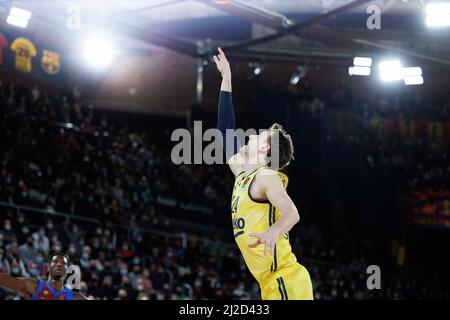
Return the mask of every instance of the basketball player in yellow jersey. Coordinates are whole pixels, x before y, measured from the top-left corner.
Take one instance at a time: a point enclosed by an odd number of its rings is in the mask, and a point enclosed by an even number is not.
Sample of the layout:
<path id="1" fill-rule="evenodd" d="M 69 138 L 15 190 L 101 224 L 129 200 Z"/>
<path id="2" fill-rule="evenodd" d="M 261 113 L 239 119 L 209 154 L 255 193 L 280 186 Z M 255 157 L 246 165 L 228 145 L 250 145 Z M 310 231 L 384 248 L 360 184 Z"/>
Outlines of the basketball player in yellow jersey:
<path id="1" fill-rule="evenodd" d="M 274 124 L 270 129 L 257 135 L 250 136 L 247 144 L 240 148 L 236 147 L 231 153 L 227 153 L 228 163 L 235 176 L 235 181 L 231 204 L 234 238 L 250 271 L 259 283 L 263 300 L 313 300 L 312 284 L 308 271 L 297 260 L 291 249 L 288 233 L 294 225 L 299 222 L 299 214 L 295 205 L 286 192 L 288 180 L 286 175 L 278 171 L 288 165 L 293 157 L 293 147 L 291 138 L 280 125 Z M 224 135 L 227 129 L 235 129 L 234 113 L 231 101 L 231 72 L 229 64 L 223 51 L 219 47 L 219 54 L 213 57 L 216 65 L 222 76 L 221 90 L 219 100 L 219 115 L 218 128 Z M 276 146 L 271 144 L 277 134 L 277 150 L 279 166 L 275 170 L 269 168 L 269 162 Z M 223 143 L 226 150 L 230 150 L 226 145 L 226 140 L 224 136 Z M 236 137 L 234 143 L 238 144 Z"/>

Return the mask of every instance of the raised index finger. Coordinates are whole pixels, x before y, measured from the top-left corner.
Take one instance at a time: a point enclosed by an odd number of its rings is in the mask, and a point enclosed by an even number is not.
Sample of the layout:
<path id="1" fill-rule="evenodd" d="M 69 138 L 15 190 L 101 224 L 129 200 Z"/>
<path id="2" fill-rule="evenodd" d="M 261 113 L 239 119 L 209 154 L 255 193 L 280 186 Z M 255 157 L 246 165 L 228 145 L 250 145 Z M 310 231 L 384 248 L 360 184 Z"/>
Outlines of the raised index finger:
<path id="1" fill-rule="evenodd" d="M 223 58 L 226 58 L 225 54 L 221 48 L 219 46 L 218 50 L 220 54 Z"/>

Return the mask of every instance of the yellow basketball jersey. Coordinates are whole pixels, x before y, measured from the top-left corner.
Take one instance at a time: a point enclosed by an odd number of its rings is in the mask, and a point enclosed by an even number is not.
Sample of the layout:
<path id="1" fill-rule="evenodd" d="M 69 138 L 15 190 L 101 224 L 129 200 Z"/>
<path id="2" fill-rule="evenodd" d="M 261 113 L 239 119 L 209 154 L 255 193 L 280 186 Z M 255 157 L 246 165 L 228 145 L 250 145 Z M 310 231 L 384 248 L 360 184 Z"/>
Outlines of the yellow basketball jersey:
<path id="1" fill-rule="evenodd" d="M 250 195 L 250 188 L 257 174 L 266 167 L 261 167 L 246 177 L 244 171 L 236 177 L 232 197 L 232 203 L 231 207 L 234 237 L 237 244 L 250 271 L 261 286 L 273 276 L 279 270 L 287 268 L 296 264 L 297 260 L 290 246 L 288 233 L 282 234 L 278 240 L 273 255 L 268 251 L 267 256 L 264 256 L 264 244 L 254 248 L 249 248 L 248 245 L 257 241 L 257 238 L 248 236 L 251 233 L 262 233 L 268 230 L 271 225 L 279 218 L 280 214 L 279 210 L 273 206 L 269 201 L 260 201 L 253 199 Z M 278 174 L 286 189 L 288 182 L 288 177 L 279 171 Z"/>

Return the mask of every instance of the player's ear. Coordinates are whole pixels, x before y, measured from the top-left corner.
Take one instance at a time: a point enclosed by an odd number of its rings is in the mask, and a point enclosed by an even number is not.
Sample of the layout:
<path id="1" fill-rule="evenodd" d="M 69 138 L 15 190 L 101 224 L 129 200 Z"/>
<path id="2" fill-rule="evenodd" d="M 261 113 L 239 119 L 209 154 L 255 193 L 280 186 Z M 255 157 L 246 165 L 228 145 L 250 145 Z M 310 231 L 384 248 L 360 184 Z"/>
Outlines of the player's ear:
<path id="1" fill-rule="evenodd" d="M 261 151 L 265 152 L 263 153 L 269 154 L 270 147 L 270 135 L 271 135 L 270 131 L 264 131 L 267 132 L 267 136 L 266 137 L 261 144 Z"/>
<path id="2" fill-rule="evenodd" d="M 261 144 L 260 149 L 262 151 L 266 153 L 268 153 L 270 149 L 270 144 L 268 143 L 263 143 L 265 144 Z"/>

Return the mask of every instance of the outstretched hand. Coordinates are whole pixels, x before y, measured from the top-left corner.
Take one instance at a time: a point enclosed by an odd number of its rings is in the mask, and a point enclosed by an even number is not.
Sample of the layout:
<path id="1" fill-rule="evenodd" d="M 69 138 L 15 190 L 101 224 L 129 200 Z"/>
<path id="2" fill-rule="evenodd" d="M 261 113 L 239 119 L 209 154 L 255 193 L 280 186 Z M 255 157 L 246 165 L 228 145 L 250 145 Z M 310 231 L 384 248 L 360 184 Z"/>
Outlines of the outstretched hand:
<path id="1" fill-rule="evenodd" d="M 229 63 L 222 49 L 220 47 L 218 48 L 219 54 L 213 56 L 213 59 L 216 64 L 217 68 L 221 74 L 223 78 L 226 78 L 231 77 L 231 71 Z"/>
<path id="2" fill-rule="evenodd" d="M 260 245 L 264 243 L 264 254 L 266 257 L 267 253 L 269 249 L 272 255 L 274 254 L 275 246 L 277 242 L 279 236 L 277 232 L 270 229 L 263 233 L 250 233 L 249 236 L 257 238 L 256 242 L 253 243 L 248 245 L 251 248 L 255 248 Z"/>

